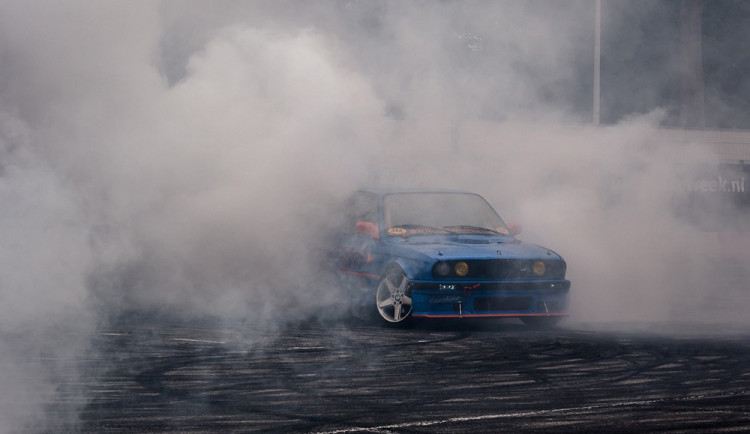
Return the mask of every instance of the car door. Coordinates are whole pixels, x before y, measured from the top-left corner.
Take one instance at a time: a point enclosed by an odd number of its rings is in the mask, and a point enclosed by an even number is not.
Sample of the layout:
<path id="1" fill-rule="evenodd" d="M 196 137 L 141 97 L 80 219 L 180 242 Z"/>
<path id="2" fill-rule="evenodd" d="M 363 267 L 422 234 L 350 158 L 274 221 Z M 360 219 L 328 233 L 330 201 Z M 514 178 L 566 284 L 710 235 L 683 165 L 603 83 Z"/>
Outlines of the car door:
<path id="1" fill-rule="evenodd" d="M 378 195 L 368 192 L 356 192 L 346 204 L 344 224 L 342 228 L 342 240 L 338 263 L 341 272 L 368 279 L 378 279 L 381 271 L 379 264 L 383 261 L 379 246 L 381 242 L 379 230 Z"/>

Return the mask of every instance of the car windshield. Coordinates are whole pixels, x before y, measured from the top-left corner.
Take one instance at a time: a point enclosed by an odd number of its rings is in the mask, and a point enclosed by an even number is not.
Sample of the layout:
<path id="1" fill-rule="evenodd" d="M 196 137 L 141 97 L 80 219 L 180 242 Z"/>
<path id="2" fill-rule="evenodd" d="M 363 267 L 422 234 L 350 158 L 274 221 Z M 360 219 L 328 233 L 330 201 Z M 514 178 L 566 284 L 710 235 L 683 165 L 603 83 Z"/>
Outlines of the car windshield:
<path id="1" fill-rule="evenodd" d="M 507 226 L 487 202 L 478 195 L 467 193 L 398 193 L 385 196 L 384 201 L 384 216 L 388 235 L 403 236 L 423 234 L 501 234 L 505 235 L 509 234 Z"/>

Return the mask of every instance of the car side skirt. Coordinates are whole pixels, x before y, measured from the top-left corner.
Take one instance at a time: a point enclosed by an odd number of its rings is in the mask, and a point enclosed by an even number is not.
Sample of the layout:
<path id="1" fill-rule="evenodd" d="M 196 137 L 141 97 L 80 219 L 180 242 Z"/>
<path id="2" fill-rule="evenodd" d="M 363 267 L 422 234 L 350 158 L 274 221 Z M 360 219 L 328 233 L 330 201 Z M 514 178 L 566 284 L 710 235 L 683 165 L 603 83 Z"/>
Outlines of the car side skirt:
<path id="1" fill-rule="evenodd" d="M 370 279 L 379 280 L 381 276 L 379 275 L 364 273 L 350 270 L 342 269 L 338 271 L 343 274 Z"/>

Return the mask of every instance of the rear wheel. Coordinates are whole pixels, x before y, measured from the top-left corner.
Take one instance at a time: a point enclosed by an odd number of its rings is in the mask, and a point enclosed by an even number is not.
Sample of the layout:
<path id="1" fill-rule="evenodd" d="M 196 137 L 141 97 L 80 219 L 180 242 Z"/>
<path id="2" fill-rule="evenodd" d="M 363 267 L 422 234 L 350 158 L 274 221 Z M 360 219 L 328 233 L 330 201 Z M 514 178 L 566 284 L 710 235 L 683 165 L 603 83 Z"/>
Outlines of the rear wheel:
<path id="1" fill-rule="evenodd" d="M 390 324 L 399 325 L 405 325 L 411 321 L 412 305 L 411 292 L 409 288 L 409 280 L 401 270 L 391 270 L 379 281 L 376 293 L 376 306 L 381 317 Z"/>
<path id="2" fill-rule="evenodd" d="M 339 275 L 339 286 L 342 290 L 341 296 L 346 300 L 348 307 L 349 319 L 358 322 L 363 322 L 370 323 L 377 318 L 372 309 L 372 295 L 373 291 L 371 282 L 364 282 L 360 279 L 347 275 Z"/>

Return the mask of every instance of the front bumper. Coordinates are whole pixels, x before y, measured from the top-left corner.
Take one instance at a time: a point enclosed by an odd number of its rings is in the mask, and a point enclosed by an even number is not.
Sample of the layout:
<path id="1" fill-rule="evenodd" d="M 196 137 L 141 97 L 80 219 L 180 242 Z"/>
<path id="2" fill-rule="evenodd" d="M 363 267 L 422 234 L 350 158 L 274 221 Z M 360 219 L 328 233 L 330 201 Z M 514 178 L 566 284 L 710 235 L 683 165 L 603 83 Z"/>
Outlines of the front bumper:
<path id="1" fill-rule="evenodd" d="M 479 282 L 451 281 L 411 281 L 412 316 L 425 318 L 490 317 L 560 316 L 567 316 L 570 282 L 566 280 L 527 280 L 525 281 L 485 281 Z"/>

